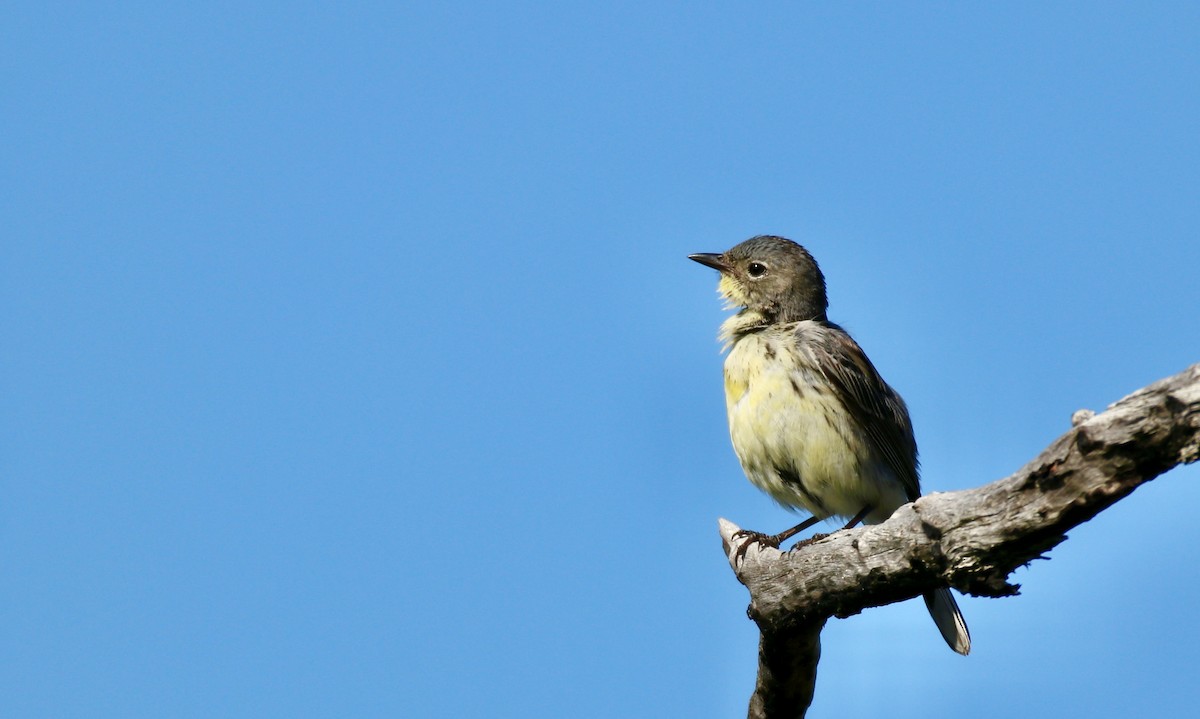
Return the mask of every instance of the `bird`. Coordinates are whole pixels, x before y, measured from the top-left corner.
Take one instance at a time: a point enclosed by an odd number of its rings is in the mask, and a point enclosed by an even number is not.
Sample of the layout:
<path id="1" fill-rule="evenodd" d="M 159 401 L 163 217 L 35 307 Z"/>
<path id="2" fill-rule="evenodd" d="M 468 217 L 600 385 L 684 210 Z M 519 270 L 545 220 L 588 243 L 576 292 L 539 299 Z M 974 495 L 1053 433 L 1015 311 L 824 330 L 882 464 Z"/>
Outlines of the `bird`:
<path id="1" fill-rule="evenodd" d="M 724 388 L 732 446 L 748 479 L 783 507 L 809 512 L 810 518 L 776 536 L 747 531 L 738 556 L 754 541 L 775 547 L 805 529 L 832 517 L 849 518 L 844 528 L 883 522 L 899 507 L 921 496 L 917 447 L 907 406 L 898 393 L 887 384 L 856 341 L 840 326 L 829 320 L 825 277 L 812 255 L 800 244 L 776 235 L 757 235 L 722 253 L 696 253 L 687 257 L 720 273 L 718 292 L 735 312 L 720 325 L 719 337 L 724 349 Z M 963 655 L 970 653 L 970 635 L 958 605 L 947 587 L 923 594 L 927 608 L 950 648 Z M 801 546 L 827 535 L 819 535 L 796 544 Z"/>

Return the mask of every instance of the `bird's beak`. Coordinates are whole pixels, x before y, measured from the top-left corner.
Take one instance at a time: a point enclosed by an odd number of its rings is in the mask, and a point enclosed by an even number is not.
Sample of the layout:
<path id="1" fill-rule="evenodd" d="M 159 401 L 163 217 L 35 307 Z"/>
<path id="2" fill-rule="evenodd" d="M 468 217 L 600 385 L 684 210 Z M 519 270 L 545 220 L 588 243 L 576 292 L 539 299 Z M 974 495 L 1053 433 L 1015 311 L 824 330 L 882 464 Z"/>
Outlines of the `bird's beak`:
<path id="1" fill-rule="evenodd" d="M 704 265 L 712 268 L 724 273 L 730 270 L 730 266 L 723 259 L 722 254 L 708 253 L 698 253 L 687 256 L 692 260 Z"/>

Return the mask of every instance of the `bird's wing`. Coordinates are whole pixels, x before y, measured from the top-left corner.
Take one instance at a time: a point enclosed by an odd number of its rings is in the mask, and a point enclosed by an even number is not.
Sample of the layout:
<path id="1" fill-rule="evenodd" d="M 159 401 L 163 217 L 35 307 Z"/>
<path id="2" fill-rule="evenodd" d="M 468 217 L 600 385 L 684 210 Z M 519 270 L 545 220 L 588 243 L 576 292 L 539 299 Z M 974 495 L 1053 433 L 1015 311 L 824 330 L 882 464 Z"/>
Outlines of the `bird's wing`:
<path id="1" fill-rule="evenodd" d="M 904 401 L 882 378 L 857 343 L 838 325 L 826 322 L 821 324 L 819 332 L 808 332 L 799 327 L 803 335 L 802 344 L 811 350 L 826 379 L 837 389 L 847 408 L 862 426 L 874 449 L 901 482 L 909 499 L 913 500 L 920 496 L 917 449 L 909 415 Z"/>

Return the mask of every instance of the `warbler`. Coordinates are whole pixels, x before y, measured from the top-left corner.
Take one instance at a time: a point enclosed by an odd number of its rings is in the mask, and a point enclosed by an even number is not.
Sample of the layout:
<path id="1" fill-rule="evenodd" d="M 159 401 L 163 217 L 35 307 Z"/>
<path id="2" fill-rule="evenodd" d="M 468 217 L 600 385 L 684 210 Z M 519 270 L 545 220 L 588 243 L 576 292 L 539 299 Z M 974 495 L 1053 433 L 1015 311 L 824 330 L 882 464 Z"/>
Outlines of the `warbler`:
<path id="1" fill-rule="evenodd" d="M 763 235 L 748 239 L 725 252 L 691 254 L 688 258 L 720 271 L 719 292 L 737 312 L 722 323 L 719 335 L 728 353 L 724 363 L 724 384 L 731 441 L 741 466 L 751 482 L 787 509 L 808 511 L 812 518 L 775 536 L 745 531 L 750 540 L 774 546 L 816 523 L 832 517 L 850 518 L 845 527 L 883 522 L 900 506 L 920 496 L 917 447 L 907 407 L 899 394 L 884 381 L 864 352 L 845 330 L 827 319 L 826 281 L 817 263 L 803 246 L 782 237 Z M 943 588 L 924 594 L 924 600 L 943 637 L 954 651 L 966 655 L 970 648 L 969 632 L 950 590 Z"/>

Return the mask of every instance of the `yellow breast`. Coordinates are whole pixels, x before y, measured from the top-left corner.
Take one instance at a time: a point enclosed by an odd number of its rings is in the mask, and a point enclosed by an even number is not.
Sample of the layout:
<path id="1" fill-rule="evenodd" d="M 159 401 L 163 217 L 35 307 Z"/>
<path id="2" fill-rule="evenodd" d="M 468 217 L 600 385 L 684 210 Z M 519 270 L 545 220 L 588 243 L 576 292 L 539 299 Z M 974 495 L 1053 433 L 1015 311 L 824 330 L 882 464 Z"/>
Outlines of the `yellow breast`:
<path id="1" fill-rule="evenodd" d="M 795 335 L 790 332 L 767 331 L 743 336 L 735 342 L 725 362 L 724 383 L 731 440 L 746 475 L 757 486 L 785 506 L 803 508 L 819 516 L 852 515 L 866 505 L 880 506 L 879 481 L 864 438 L 855 422 L 817 368 L 806 365 L 804 349 L 795 346 Z"/>

